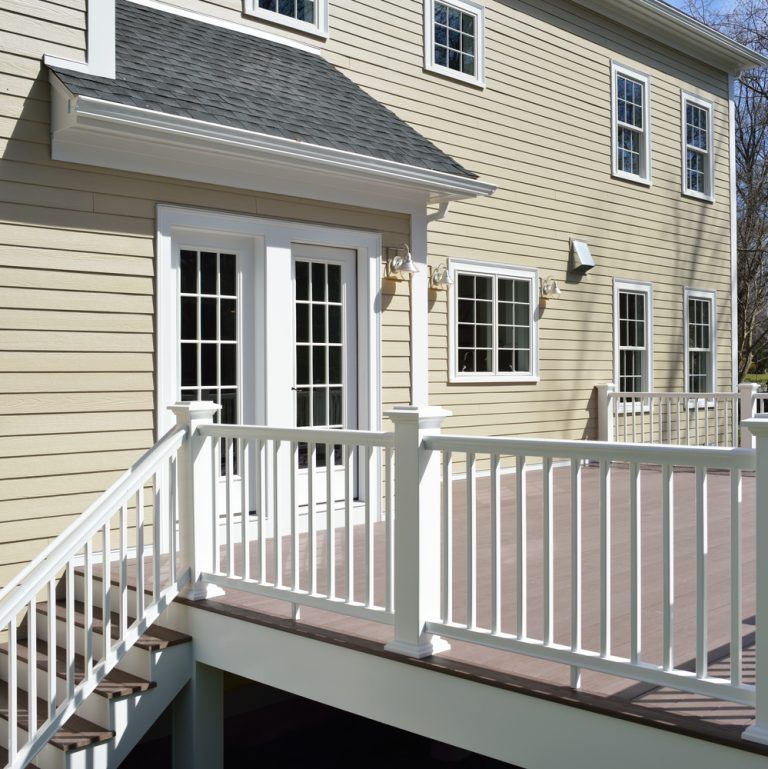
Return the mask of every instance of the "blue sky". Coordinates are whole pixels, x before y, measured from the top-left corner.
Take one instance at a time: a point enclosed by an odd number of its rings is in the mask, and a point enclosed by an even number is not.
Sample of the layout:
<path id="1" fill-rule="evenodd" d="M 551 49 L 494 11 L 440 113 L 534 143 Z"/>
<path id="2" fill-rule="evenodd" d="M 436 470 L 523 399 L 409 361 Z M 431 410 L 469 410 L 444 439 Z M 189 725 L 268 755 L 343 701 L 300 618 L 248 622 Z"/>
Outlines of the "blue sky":
<path id="1" fill-rule="evenodd" d="M 716 10 L 726 10 L 733 5 L 733 0 L 713 0 L 713 5 Z M 684 8 L 685 4 L 685 0 L 666 0 L 671 4 L 679 8 Z"/>

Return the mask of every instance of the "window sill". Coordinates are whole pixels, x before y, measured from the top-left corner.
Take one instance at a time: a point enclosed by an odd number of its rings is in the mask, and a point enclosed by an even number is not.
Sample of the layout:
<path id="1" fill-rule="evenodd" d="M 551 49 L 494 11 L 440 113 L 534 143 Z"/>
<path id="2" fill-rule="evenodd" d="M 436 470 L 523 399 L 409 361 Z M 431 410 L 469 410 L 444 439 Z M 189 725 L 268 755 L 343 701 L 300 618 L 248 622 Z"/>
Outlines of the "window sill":
<path id="1" fill-rule="evenodd" d="M 425 71 L 450 79 L 462 82 L 480 89 L 485 89 L 485 81 L 484 77 L 479 77 L 471 76 L 443 66 L 432 63 L 427 63 L 424 68 Z"/>
<path id="2" fill-rule="evenodd" d="M 451 384 L 537 384 L 540 380 L 540 376 L 529 375 L 517 376 L 513 377 L 500 375 L 480 375 L 476 376 L 472 375 L 457 375 L 453 374 L 448 377 Z"/>
<path id="3" fill-rule="evenodd" d="M 255 7 L 253 3 L 247 3 L 243 15 L 246 17 L 264 21 L 277 26 L 286 28 L 322 39 L 327 40 L 329 36 L 329 32 L 326 25 L 313 25 L 272 11 L 268 11 Z"/>
<path id="4" fill-rule="evenodd" d="M 683 190 L 682 195 L 685 197 L 705 202 L 711 203 L 715 203 L 715 198 L 713 195 L 709 195 L 690 190 Z"/>
<path id="5" fill-rule="evenodd" d="M 631 175 L 617 170 L 612 170 L 612 178 L 629 182 L 649 188 L 652 186 L 651 179 L 640 176 Z"/>

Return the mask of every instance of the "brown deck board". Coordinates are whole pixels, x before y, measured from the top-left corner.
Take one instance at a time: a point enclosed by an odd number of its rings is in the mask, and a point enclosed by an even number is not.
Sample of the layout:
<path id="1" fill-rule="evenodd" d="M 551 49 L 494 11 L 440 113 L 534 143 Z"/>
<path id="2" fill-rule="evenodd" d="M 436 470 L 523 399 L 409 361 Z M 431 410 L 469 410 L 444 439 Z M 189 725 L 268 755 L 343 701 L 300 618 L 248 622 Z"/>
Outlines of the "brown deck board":
<path id="1" fill-rule="evenodd" d="M 641 720 L 761 752 L 765 749 L 740 740 L 739 735 L 754 717 L 751 709 L 673 690 L 653 689 L 631 680 L 584 670 L 580 693 L 569 690 L 569 667 L 468 643 L 452 642 L 452 650 L 428 661 L 410 662 L 474 677 L 487 683 L 512 681 L 523 690 L 577 704 L 586 702 L 604 712 Z M 223 597 L 195 604 L 199 607 L 279 627 L 289 632 L 311 634 L 381 654 L 392 633 L 392 627 L 316 609 L 302 608 L 300 622 L 291 621 L 291 604 L 231 588 Z M 727 473 L 708 473 L 709 551 L 707 571 L 710 609 L 708 636 L 713 675 L 729 675 L 730 603 L 730 479 Z M 675 471 L 675 592 L 674 657 L 677 665 L 689 668 L 696 651 L 696 567 L 695 474 L 687 470 Z M 641 476 L 642 584 L 642 659 L 659 664 L 662 657 L 662 552 L 661 475 L 659 468 L 643 467 Z M 616 465 L 612 471 L 611 517 L 612 653 L 628 657 L 630 638 L 630 565 L 629 475 L 627 469 Z M 590 466 L 582 469 L 582 583 L 583 648 L 598 650 L 601 626 L 600 601 L 599 468 Z M 555 641 L 570 645 L 571 570 L 570 468 L 554 469 L 554 599 Z M 542 560 L 542 472 L 533 469 L 527 475 L 528 538 L 528 637 L 540 638 L 543 629 Z M 754 476 L 743 475 L 742 549 L 744 681 L 753 676 L 755 532 Z M 515 475 L 502 475 L 502 631 L 515 633 L 516 604 Z M 490 626 L 490 486 L 487 478 L 477 479 L 477 614 L 479 627 Z M 466 615 L 466 568 L 465 483 L 454 482 L 453 618 L 459 621 Z M 384 525 L 377 523 L 375 529 L 375 596 L 377 604 L 384 604 Z M 359 601 L 364 596 L 364 526 L 355 526 L 355 597 Z M 326 592 L 326 532 L 317 532 L 318 593 Z M 337 594 L 344 595 L 344 532 L 335 531 Z M 308 588 L 307 536 L 302 534 L 299 551 L 301 588 Z M 288 584 L 291 577 L 290 541 L 282 540 L 284 579 Z M 268 580 L 272 580 L 273 543 L 267 540 L 265 565 Z M 258 572 L 258 546 L 252 542 L 249 552 L 251 575 Z M 145 559 L 146 585 L 151 585 L 151 559 Z M 238 544 L 233 549 L 238 569 L 243 556 Z M 222 546 L 222 570 L 226 571 L 226 548 Z M 163 580 L 168 580 L 167 558 L 163 565 Z"/>

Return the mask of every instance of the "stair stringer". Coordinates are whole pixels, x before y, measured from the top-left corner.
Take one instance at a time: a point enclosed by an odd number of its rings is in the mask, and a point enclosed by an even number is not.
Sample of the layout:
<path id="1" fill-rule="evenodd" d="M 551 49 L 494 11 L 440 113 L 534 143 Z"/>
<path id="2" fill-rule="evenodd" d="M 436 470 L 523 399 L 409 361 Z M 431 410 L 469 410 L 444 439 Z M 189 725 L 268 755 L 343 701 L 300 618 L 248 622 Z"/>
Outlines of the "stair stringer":
<path id="1" fill-rule="evenodd" d="M 116 769 L 165 710 L 173 701 L 190 679 L 193 668 L 193 642 L 168 647 L 164 650 L 149 652 L 150 666 L 149 679 L 156 683 L 155 687 L 146 692 L 121 698 L 112 703 L 112 726 L 116 736 L 108 743 L 107 763 L 104 769 Z M 92 769 L 102 769 L 95 765 Z"/>

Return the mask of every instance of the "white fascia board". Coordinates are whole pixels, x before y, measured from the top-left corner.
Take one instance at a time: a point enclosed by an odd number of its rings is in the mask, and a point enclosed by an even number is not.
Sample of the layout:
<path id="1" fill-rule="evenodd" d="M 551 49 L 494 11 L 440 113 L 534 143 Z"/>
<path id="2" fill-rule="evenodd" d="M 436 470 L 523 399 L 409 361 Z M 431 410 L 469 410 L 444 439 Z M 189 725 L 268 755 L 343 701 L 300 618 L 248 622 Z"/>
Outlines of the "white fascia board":
<path id="1" fill-rule="evenodd" d="M 726 72 L 736 73 L 751 68 L 768 66 L 768 58 L 756 52 L 673 7 L 662 0 L 573 0 L 579 4 L 621 24 Z"/>
<path id="2" fill-rule="evenodd" d="M 290 169 L 323 175 L 328 186 L 328 174 L 374 185 L 386 185 L 418 193 L 428 204 L 491 195 L 496 189 L 494 185 L 468 178 L 372 157 L 198 120 L 71 94 L 58 78 L 51 74 L 54 104 L 52 151 L 53 159 L 253 189 L 259 188 L 267 170 Z"/>
<path id="3" fill-rule="evenodd" d="M 80 62 L 49 55 L 44 55 L 44 62 L 46 66 L 94 76 L 114 79 L 116 74 L 116 41 L 115 0 L 88 0 L 86 9 L 87 19 L 87 49 L 85 62 Z"/>

